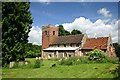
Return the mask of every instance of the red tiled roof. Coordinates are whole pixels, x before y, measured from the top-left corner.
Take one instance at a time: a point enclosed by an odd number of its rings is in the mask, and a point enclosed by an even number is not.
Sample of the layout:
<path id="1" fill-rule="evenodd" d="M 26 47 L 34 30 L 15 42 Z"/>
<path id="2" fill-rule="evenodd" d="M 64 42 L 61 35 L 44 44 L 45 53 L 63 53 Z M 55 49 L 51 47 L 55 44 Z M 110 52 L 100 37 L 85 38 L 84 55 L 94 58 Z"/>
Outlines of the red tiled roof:
<path id="1" fill-rule="evenodd" d="M 86 44 L 84 44 L 82 49 L 107 49 L 108 37 L 100 37 L 98 38 L 87 38 L 87 39 L 85 43 Z"/>
<path id="2" fill-rule="evenodd" d="M 76 44 L 81 43 L 81 42 L 83 38 L 84 34 L 79 34 L 75 35 L 70 35 L 64 36 L 60 36 L 54 39 L 54 41 L 50 44 Z"/>

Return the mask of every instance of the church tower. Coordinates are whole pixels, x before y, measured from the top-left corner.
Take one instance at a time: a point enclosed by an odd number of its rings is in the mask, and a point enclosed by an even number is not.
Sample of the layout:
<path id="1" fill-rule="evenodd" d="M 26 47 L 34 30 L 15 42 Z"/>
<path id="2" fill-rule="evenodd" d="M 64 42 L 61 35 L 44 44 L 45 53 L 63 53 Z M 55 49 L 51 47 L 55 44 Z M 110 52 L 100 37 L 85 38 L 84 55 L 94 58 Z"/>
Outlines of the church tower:
<path id="1" fill-rule="evenodd" d="M 58 34 L 59 28 L 51 25 L 50 24 L 47 26 L 43 26 L 42 29 L 42 49 L 48 48 L 51 43 L 52 43 L 54 38 L 58 37 Z"/>

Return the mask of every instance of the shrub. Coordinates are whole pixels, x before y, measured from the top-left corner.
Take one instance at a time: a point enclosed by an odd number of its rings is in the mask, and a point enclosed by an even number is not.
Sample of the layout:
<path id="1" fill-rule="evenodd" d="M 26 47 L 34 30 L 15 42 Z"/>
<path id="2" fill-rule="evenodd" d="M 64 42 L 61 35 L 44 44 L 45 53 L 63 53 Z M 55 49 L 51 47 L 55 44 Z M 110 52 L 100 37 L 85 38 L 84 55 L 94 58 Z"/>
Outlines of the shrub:
<path id="1" fill-rule="evenodd" d="M 35 63 L 34 68 L 40 68 L 41 62 L 41 60 L 36 60 Z"/>
<path id="2" fill-rule="evenodd" d="M 25 57 L 28 58 L 33 58 L 38 57 L 42 54 L 38 53 L 36 53 L 30 50 L 30 51 L 27 52 Z"/>
<path id="3" fill-rule="evenodd" d="M 106 55 L 106 53 L 98 49 L 95 49 L 95 50 L 88 52 L 89 56 L 89 58 L 88 56 L 89 60 L 99 62 L 103 62 L 103 61 L 106 57 L 105 53 Z"/>
<path id="4" fill-rule="evenodd" d="M 95 49 L 95 50 L 88 52 L 87 56 L 75 57 L 68 58 L 64 58 L 61 60 L 59 60 L 59 64 L 62 65 L 77 65 L 83 63 L 118 63 L 119 59 L 117 58 L 112 58 L 107 56 L 106 53 L 98 49 Z"/>
<path id="5" fill-rule="evenodd" d="M 118 64 L 119 62 L 119 58 L 115 57 L 107 57 L 102 61 L 104 62 L 113 63 L 114 64 Z"/>
<path id="6" fill-rule="evenodd" d="M 53 61 L 57 61 L 61 59 L 59 58 L 54 58 L 50 59 L 47 59 Z"/>
<path id="7" fill-rule="evenodd" d="M 60 63 L 58 64 L 63 65 L 72 65 L 73 63 L 73 62 L 69 57 L 68 59 L 64 58 L 60 61 Z"/>
<path id="8" fill-rule="evenodd" d="M 77 65 L 81 63 L 89 63 L 88 57 L 84 56 L 82 57 L 74 57 L 68 58 L 64 58 L 58 63 L 61 65 Z"/>

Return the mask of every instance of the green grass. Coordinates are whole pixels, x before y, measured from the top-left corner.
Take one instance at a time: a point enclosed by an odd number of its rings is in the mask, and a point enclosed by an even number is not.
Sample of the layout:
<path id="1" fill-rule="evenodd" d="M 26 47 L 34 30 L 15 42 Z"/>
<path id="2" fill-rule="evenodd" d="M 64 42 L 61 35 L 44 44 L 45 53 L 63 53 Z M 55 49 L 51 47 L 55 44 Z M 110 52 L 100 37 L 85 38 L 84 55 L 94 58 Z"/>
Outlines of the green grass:
<path id="1" fill-rule="evenodd" d="M 2 68 L 0 66 L 0 80 L 1 80 L 2 76 Z"/>
<path id="2" fill-rule="evenodd" d="M 100 63 L 84 64 L 76 65 L 68 66 L 62 65 L 58 65 L 57 61 L 51 60 L 44 60 L 44 61 L 41 67 L 39 68 L 33 68 L 34 62 L 35 64 L 35 59 L 27 59 L 25 60 L 31 61 L 31 66 L 30 68 L 30 64 L 25 67 L 24 66 L 20 68 L 13 68 L 11 69 L 7 68 L 3 68 L 2 70 L 3 72 L 2 77 L 5 78 L 114 78 L 115 76 L 116 75 L 111 72 L 116 69 L 114 68 L 117 68 L 118 64 L 106 63 Z M 54 67 L 50 68 L 52 64 L 53 64 L 55 63 L 57 64 L 56 67 Z M 98 69 L 95 69 L 96 68 Z"/>

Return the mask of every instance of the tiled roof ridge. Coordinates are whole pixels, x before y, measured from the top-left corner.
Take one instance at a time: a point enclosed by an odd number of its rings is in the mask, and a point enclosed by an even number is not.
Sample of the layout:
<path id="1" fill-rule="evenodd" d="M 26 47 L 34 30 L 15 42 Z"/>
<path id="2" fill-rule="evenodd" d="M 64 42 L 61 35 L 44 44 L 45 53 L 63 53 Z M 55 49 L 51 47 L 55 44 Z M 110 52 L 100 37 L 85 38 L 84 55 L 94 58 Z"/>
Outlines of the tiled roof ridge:
<path id="1" fill-rule="evenodd" d="M 85 35 L 83 34 L 77 34 L 73 35 L 69 35 L 59 36 L 57 37 L 67 37 L 79 35 Z"/>
<path id="2" fill-rule="evenodd" d="M 96 38 L 86 38 L 89 39 L 95 39 L 106 38 L 110 38 L 108 37 L 98 37 Z"/>

